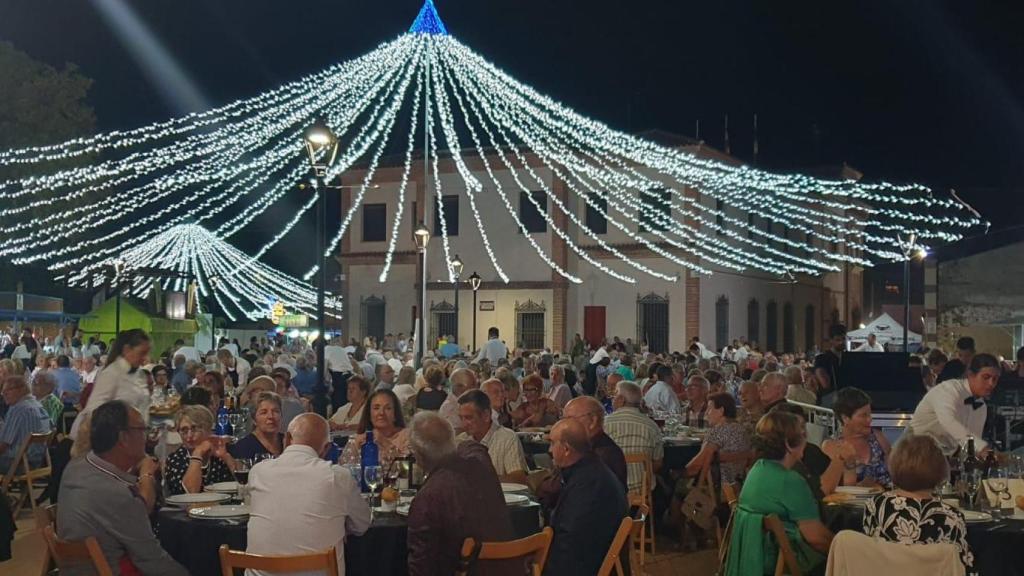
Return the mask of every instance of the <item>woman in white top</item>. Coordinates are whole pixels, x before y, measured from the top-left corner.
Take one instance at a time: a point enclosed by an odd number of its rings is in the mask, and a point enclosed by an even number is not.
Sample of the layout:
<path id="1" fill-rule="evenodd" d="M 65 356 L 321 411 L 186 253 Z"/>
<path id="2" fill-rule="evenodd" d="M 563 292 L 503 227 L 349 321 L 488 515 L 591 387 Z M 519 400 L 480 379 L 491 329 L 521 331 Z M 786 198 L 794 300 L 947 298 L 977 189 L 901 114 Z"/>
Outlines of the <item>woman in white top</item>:
<path id="1" fill-rule="evenodd" d="M 370 390 L 368 381 L 361 376 L 353 375 L 347 380 L 347 398 L 349 402 L 338 408 L 330 420 L 330 426 L 332 430 L 357 430 L 359 425 Z"/>
<path id="2" fill-rule="evenodd" d="M 149 414 L 150 396 L 145 375 L 139 368 L 146 363 L 151 347 L 150 337 L 141 329 L 129 329 L 119 334 L 108 355 L 108 362 L 96 377 L 92 393 L 84 410 L 78 416 L 72 428 L 72 438 L 76 438 L 81 419 L 98 406 L 112 400 L 121 400 L 138 409 L 144 419 L 148 424 Z"/>

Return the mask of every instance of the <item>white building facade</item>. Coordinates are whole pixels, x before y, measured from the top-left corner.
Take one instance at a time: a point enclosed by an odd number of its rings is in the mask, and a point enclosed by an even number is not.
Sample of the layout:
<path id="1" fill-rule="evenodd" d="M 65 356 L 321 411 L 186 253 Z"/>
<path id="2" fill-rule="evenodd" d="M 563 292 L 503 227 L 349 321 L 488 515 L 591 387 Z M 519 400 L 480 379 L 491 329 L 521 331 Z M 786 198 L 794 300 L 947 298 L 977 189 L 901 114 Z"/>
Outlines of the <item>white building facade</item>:
<path id="1" fill-rule="evenodd" d="M 488 328 L 495 325 L 510 348 L 566 350 L 577 332 L 592 342 L 615 336 L 636 342 L 647 341 L 652 351 L 682 351 L 693 336 L 716 350 L 735 337 L 757 341 L 765 350 L 804 351 L 820 344 L 832 322 L 849 322 L 851 311 L 861 308 L 861 269 L 853 265 L 821 277 L 782 278 L 754 272 L 734 273 L 700 261 L 713 275 L 695 274 L 650 251 L 586 205 L 563 181 L 530 155 L 526 155 L 534 171 L 558 200 L 605 243 L 650 269 L 679 277 L 674 283 L 649 276 L 617 258 L 578 227 L 539 186 L 530 192 L 556 226 L 587 255 L 611 269 L 636 277 L 635 285 L 610 277 L 573 250 L 552 228 L 517 183 L 510 170 L 492 169 L 505 194 L 487 186 L 473 197 L 495 258 L 509 280 L 502 281 L 488 254 L 463 181 L 451 159 L 439 160 L 440 186 L 451 258 L 458 256 L 465 265 L 459 294 L 458 339 L 463 350 L 485 342 Z M 420 259 L 413 241 L 413 231 L 422 221 L 432 233 L 427 256 L 427 341 L 455 332 L 455 293 L 446 268 L 434 182 L 425 187 L 423 170 L 413 170 L 406 190 L 392 263 L 385 283 L 379 282 L 399 205 L 398 193 L 404 167 L 400 164 L 378 167 L 372 181 L 379 187 L 367 190 L 342 241 L 339 257 L 342 273 L 337 290 L 344 299 L 343 335 L 412 334 L 420 300 Z M 622 225 L 682 258 L 700 262 L 694 256 L 664 243 L 638 220 L 616 213 L 612 216 Z M 701 143 L 673 136 L 672 144 L 700 156 L 730 163 L 738 161 Z M 492 182 L 476 152 L 462 159 L 482 183 Z M 475 335 L 473 294 L 466 280 L 474 271 L 484 280 L 477 296 Z M 558 266 L 583 281 L 578 284 L 566 280 L 538 255 L 538 250 Z M 345 186 L 360 183 L 366 174 L 353 169 L 342 176 Z M 342 216 L 350 209 L 355 190 L 342 189 Z M 687 187 L 685 196 L 710 206 L 716 202 Z M 529 239 L 521 232 L 507 205 L 530 231 Z M 733 217 L 760 223 L 759 216 L 737 212 Z"/>

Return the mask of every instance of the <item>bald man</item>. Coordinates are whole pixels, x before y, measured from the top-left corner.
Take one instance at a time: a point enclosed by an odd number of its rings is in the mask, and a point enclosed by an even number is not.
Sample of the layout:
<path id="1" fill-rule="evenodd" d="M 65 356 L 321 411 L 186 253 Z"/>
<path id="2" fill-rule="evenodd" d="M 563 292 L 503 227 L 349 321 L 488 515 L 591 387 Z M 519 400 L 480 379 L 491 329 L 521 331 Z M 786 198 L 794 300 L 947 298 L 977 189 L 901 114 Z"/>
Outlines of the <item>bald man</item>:
<path id="1" fill-rule="evenodd" d="M 621 521 L 628 513 L 626 496 L 621 483 L 591 450 L 586 426 L 577 419 L 567 418 L 556 423 L 551 430 L 551 455 L 562 476 L 564 484 L 561 497 L 551 515 L 550 524 L 555 532 L 544 574 L 562 576 L 589 576 L 597 573 Z"/>
<path id="2" fill-rule="evenodd" d="M 251 511 L 248 527 L 248 541 L 247 552 L 259 554 L 298 554 L 335 547 L 339 566 L 344 566 L 344 543 L 346 535 L 361 535 L 370 527 L 370 510 L 360 494 L 360 488 L 349 472 L 323 459 L 329 448 L 329 424 L 323 417 L 314 413 L 306 413 L 295 417 L 289 424 L 285 438 L 285 449 L 278 458 L 261 462 L 250 471 Z"/>
<path id="3" fill-rule="evenodd" d="M 611 471 L 620 484 L 620 489 L 624 494 L 627 490 L 627 468 L 623 451 L 603 430 L 604 415 L 603 406 L 594 397 L 582 396 L 569 401 L 562 415 L 562 421 L 571 421 L 583 425 L 589 452 Z M 565 479 L 561 468 L 556 461 L 554 473 L 541 484 L 537 491 L 538 499 L 546 509 L 554 509 L 565 489 Z"/>
<path id="4" fill-rule="evenodd" d="M 458 399 L 462 394 L 471 389 L 476 389 L 478 386 L 476 375 L 473 371 L 467 368 L 460 368 L 453 371 L 449 377 L 449 382 L 451 385 L 451 392 L 442 404 L 438 412 L 443 417 L 450 423 L 457 433 L 463 432 L 461 419 L 459 413 L 459 406 Z"/>

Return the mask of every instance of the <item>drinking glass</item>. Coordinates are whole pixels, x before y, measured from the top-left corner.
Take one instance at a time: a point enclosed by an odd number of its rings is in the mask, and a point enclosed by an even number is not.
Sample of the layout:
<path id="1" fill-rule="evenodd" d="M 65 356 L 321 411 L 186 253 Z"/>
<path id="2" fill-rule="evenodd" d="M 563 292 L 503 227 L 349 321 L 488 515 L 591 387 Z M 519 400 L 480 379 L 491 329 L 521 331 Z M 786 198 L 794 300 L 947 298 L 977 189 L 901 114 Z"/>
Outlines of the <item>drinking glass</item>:
<path id="1" fill-rule="evenodd" d="M 378 465 L 363 467 L 363 477 L 366 484 L 370 490 L 370 496 L 371 506 L 373 505 L 374 497 L 377 486 L 379 486 L 382 481 L 383 471 L 380 465 Z"/>
<path id="2" fill-rule="evenodd" d="M 358 488 L 361 484 L 362 478 L 362 474 L 361 465 L 357 462 L 355 463 L 346 463 L 343 467 L 352 475 L 353 479 L 356 483 Z"/>
<path id="3" fill-rule="evenodd" d="M 980 488 L 982 479 L 982 471 L 979 469 L 974 469 L 969 472 L 964 474 L 964 482 L 968 495 L 970 508 L 974 509 L 976 501 L 977 494 Z"/>
<path id="4" fill-rule="evenodd" d="M 1010 472 L 1003 468 L 994 468 L 989 472 L 988 487 L 995 496 L 990 503 L 995 511 L 1002 513 L 1002 505 L 1004 501 L 1011 499 L 1009 487 Z"/>
<path id="5" fill-rule="evenodd" d="M 239 485 L 246 485 L 248 481 L 250 471 L 253 463 L 251 459 L 241 458 L 235 460 L 238 465 L 234 472 L 234 476 Z"/>
<path id="6" fill-rule="evenodd" d="M 242 424 L 245 422 L 244 417 L 241 413 L 233 412 L 228 414 L 228 419 L 236 436 L 240 437 L 244 435 L 242 431 Z"/>

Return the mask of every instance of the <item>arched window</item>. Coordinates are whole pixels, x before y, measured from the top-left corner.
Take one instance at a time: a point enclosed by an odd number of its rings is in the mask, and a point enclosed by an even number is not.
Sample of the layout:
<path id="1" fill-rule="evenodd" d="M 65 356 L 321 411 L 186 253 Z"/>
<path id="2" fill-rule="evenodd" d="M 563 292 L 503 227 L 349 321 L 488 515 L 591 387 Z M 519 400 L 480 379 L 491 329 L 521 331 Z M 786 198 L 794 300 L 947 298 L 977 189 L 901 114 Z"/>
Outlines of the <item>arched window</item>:
<path id="1" fill-rule="evenodd" d="M 769 301 L 766 308 L 766 335 L 764 351 L 767 352 L 769 351 L 776 352 L 778 345 L 778 316 L 777 303 L 773 301 Z"/>
<path id="2" fill-rule="evenodd" d="M 783 352 L 795 352 L 795 329 L 793 307 L 791 303 L 787 302 L 783 308 Z"/>
<path id="3" fill-rule="evenodd" d="M 715 308 L 716 314 L 716 351 L 720 351 L 728 344 L 729 338 L 729 300 L 724 294 L 717 299 Z"/>
<path id="4" fill-rule="evenodd" d="M 515 302 L 516 324 L 516 337 L 517 349 L 539 350 L 545 347 L 545 319 L 546 307 L 543 301 L 539 304 L 529 300 L 524 303 Z"/>
<path id="5" fill-rule="evenodd" d="M 813 349 L 816 343 L 815 326 L 816 328 L 815 307 L 809 304 L 805 310 L 805 351 L 809 351 Z"/>
<path id="6" fill-rule="evenodd" d="M 756 342 L 760 340 L 760 326 L 759 303 L 756 298 L 752 298 L 748 303 L 747 310 L 748 317 L 747 318 L 747 338 L 749 342 Z"/>

